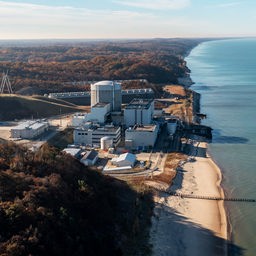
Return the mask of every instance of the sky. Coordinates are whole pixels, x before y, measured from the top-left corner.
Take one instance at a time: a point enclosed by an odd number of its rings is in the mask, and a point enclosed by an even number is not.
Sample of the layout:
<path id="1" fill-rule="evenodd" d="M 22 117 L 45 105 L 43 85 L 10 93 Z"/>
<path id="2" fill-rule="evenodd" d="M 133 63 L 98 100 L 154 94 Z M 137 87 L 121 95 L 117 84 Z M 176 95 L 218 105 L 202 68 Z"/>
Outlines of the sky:
<path id="1" fill-rule="evenodd" d="M 0 39 L 84 39 L 155 38 L 194 37 L 219 37 L 256 36 L 256 0 L 72 0 L 20 0 L 0 1 Z"/>

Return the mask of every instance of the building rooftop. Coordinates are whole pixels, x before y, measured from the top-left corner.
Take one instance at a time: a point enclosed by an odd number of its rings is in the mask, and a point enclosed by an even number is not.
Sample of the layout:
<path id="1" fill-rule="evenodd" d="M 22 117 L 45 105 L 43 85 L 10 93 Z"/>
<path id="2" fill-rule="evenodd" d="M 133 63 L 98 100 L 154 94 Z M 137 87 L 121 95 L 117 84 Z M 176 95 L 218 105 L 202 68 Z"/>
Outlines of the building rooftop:
<path id="1" fill-rule="evenodd" d="M 96 103 L 96 104 L 91 107 L 93 108 L 102 108 L 108 105 L 110 105 L 110 103 L 107 103 L 100 102 Z"/>
<path id="2" fill-rule="evenodd" d="M 81 91 L 79 92 L 66 92 L 54 93 L 50 93 L 48 97 L 51 98 L 66 98 L 81 97 L 90 96 L 90 92 L 85 91 Z"/>
<path id="3" fill-rule="evenodd" d="M 91 85 L 93 88 L 101 86 L 106 87 L 104 86 L 111 87 L 109 86 L 121 89 L 121 84 L 115 81 L 105 80 L 107 81 L 100 81 L 95 83 Z"/>
<path id="4" fill-rule="evenodd" d="M 151 132 L 156 131 L 154 130 L 158 127 L 155 125 L 135 125 L 134 127 L 126 129 L 128 130 L 125 130 L 129 132 L 130 130 L 131 132 L 138 131 L 138 132 L 141 131 L 147 131 Z"/>
<path id="5" fill-rule="evenodd" d="M 153 101 L 152 99 L 133 99 L 126 107 L 126 109 L 148 109 L 151 105 Z"/>
<path id="6" fill-rule="evenodd" d="M 131 162 L 130 163 L 131 165 L 135 165 L 134 164 L 136 160 L 136 156 L 133 154 L 129 153 L 125 153 L 123 154 L 122 154 L 117 157 L 112 159 L 111 162 L 117 164 L 120 162 L 125 161 Z"/>
<path id="7" fill-rule="evenodd" d="M 150 88 L 144 88 L 146 89 L 142 88 L 144 89 L 138 88 L 140 89 L 130 89 L 122 90 L 122 95 L 131 94 L 143 94 L 147 93 L 154 94 L 154 91 Z"/>
<path id="8" fill-rule="evenodd" d="M 92 151 L 87 151 L 85 155 L 83 156 L 82 160 L 86 160 L 86 159 L 90 160 L 94 160 L 97 156 L 98 154 L 98 152 L 94 150 L 90 150 Z"/>
<path id="9" fill-rule="evenodd" d="M 32 120 L 28 120 L 30 121 L 26 121 L 21 123 L 12 129 L 18 130 L 31 129 L 37 130 L 36 129 L 42 128 L 40 127 L 47 125 L 45 124 L 49 124 L 48 123 L 44 121 L 45 122 L 37 121 L 39 120 L 34 121 Z"/>
<path id="10" fill-rule="evenodd" d="M 67 148 L 63 149 L 64 152 L 73 156 L 77 156 L 81 151 L 81 149 L 79 148 Z"/>
<path id="11" fill-rule="evenodd" d="M 76 130 L 87 131 L 91 130 L 91 131 L 95 130 L 100 131 L 105 131 L 109 132 L 113 131 L 115 132 L 119 129 L 121 128 L 118 126 L 114 126 L 110 125 L 102 126 L 92 125 L 88 127 L 80 127 L 76 128 Z"/>

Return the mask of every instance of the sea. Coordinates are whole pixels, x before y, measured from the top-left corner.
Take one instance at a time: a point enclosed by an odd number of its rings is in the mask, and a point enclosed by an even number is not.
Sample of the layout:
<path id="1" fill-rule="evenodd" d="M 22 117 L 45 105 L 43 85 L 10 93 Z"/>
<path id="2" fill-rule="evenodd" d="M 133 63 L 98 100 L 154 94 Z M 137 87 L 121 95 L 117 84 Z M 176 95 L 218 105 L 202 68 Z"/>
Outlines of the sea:
<path id="1" fill-rule="evenodd" d="M 194 83 L 190 88 L 201 94 L 201 113 L 206 114 L 207 118 L 201 123 L 213 127 L 213 137 L 212 141 L 209 145 L 209 152 L 217 164 L 221 169 L 223 175 L 222 186 L 227 197 L 256 199 L 256 38 L 242 38 L 240 39 L 228 39 L 205 41 L 194 48 L 186 58 L 188 68 L 192 71 L 190 75 Z M 224 202 L 228 217 L 230 234 L 230 243 L 232 244 L 229 255 L 234 256 L 242 255 L 247 256 L 256 256 L 256 203 L 234 202 Z M 38 42 L 28 41 L 20 42 L 19 46 L 38 45 Z M 16 46 L 18 42 L 0 41 L 0 45 Z M 42 45 L 49 42 L 43 40 Z"/>
<path id="2" fill-rule="evenodd" d="M 214 160 L 221 169 L 223 176 L 222 186 L 227 197 L 256 199 L 256 38 L 241 38 L 239 39 L 231 39 L 208 41 L 202 43 L 192 50 L 186 59 L 188 68 L 191 70 L 191 77 L 194 83 L 190 88 L 201 94 L 201 113 L 207 114 L 207 118 L 201 123 L 213 127 L 213 139 L 209 146 L 209 151 Z M 234 202 L 226 202 L 225 205 L 230 225 L 230 238 L 233 248 L 229 255 L 237 255 L 256 256 L 256 203 Z"/>

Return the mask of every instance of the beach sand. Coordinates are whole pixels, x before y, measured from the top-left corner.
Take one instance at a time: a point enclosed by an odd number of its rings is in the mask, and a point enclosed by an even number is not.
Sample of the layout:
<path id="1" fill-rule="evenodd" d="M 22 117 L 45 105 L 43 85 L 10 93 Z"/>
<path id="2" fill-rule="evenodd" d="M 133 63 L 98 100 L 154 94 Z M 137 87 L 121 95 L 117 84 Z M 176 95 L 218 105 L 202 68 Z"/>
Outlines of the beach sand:
<path id="1" fill-rule="evenodd" d="M 209 256 L 213 255 L 216 256 L 227 255 L 227 223 L 225 210 L 223 201 L 208 200 L 185 198 L 171 196 L 164 192 L 160 192 L 155 197 L 156 206 L 154 212 L 154 217 L 152 218 L 151 241 L 153 248 L 153 255 L 169 256 L 173 255 L 176 256 L 180 255 L 184 256 L 189 255 L 196 256 L 205 255 Z M 207 154 L 206 151 L 207 144 L 202 142 L 197 144 L 191 145 L 191 150 L 190 155 L 195 156 L 194 161 L 189 161 L 185 163 L 182 169 L 178 171 L 172 185 L 169 189 L 173 191 L 188 194 L 223 197 L 223 191 L 220 186 L 221 178 L 221 171 Z"/>

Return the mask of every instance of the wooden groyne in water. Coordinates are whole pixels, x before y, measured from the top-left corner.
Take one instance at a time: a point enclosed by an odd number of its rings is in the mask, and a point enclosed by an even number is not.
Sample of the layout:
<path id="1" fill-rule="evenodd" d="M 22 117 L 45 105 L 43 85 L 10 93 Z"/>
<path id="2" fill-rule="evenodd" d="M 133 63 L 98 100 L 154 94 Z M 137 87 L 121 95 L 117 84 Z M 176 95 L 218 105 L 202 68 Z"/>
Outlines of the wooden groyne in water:
<path id="1" fill-rule="evenodd" d="M 189 194 L 185 194 L 177 192 L 168 191 L 164 191 L 167 193 L 173 196 L 177 196 L 183 198 L 199 199 L 208 200 L 214 200 L 219 201 L 221 200 L 226 201 L 243 202 L 256 202 L 256 199 L 238 198 L 226 198 L 222 197 L 206 196 L 197 195 Z"/>

